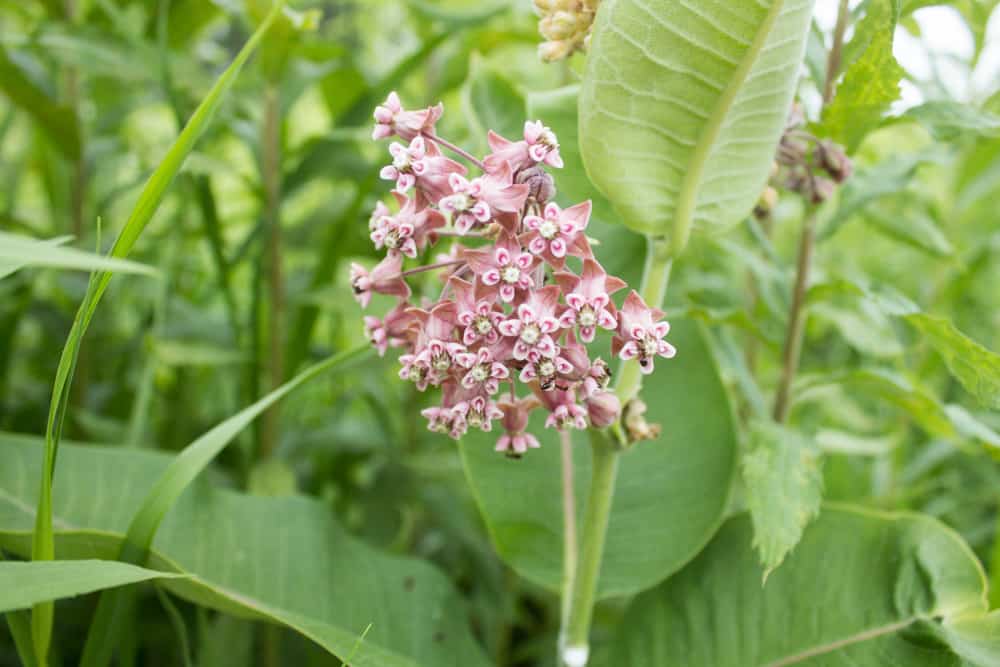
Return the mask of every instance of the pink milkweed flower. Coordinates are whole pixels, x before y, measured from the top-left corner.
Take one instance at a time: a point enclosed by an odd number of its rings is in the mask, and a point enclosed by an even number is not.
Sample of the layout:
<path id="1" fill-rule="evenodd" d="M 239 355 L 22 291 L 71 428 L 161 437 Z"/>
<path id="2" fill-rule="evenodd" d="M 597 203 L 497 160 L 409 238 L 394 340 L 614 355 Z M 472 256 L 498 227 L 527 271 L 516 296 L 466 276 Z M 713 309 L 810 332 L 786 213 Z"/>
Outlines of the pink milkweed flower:
<path id="1" fill-rule="evenodd" d="M 535 257 L 527 252 L 523 252 L 514 236 L 503 231 L 497 240 L 494 249 L 468 249 L 463 254 L 472 271 L 478 275 L 481 282 L 488 287 L 496 287 L 502 302 L 509 303 L 513 301 L 518 290 L 524 291 L 533 288 L 535 284 L 530 272 L 535 264 Z"/>
<path id="2" fill-rule="evenodd" d="M 559 295 L 559 288 L 553 284 L 530 293 L 525 301 L 516 308 L 516 317 L 502 321 L 498 326 L 501 334 L 508 337 L 516 338 L 511 352 L 515 360 L 526 360 L 533 351 L 544 357 L 553 358 L 558 355 L 559 349 L 551 335 L 561 328 L 555 313 Z"/>
<path id="3" fill-rule="evenodd" d="M 529 351 L 527 359 L 528 363 L 523 367 L 519 375 L 519 381 L 527 383 L 537 380 L 542 391 L 552 391 L 556 386 L 556 381 L 559 376 L 566 377 L 572 374 L 574 369 L 573 365 L 559 354 L 558 346 L 555 356 L 544 356 L 536 350 Z"/>
<path id="4" fill-rule="evenodd" d="M 414 259 L 419 251 L 426 246 L 428 236 L 433 230 L 445 226 L 445 220 L 441 213 L 418 202 L 419 198 L 410 198 L 394 193 L 401 206 L 400 211 L 395 215 L 384 215 L 376 221 L 376 225 L 370 236 L 377 249 L 388 248 L 390 253 L 397 252 Z"/>
<path id="5" fill-rule="evenodd" d="M 638 358 L 641 372 L 646 375 L 653 372 L 655 355 L 670 359 L 675 356 L 677 350 L 663 339 L 670 330 L 669 322 L 662 321 L 664 314 L 661 310 L 648 307 L 640 295 L 633 290 L 626 298 L 620 313 L 618 334 L 612 340 L 612 352 L 624 360 L 628 360 Z"/>
<path id="6" fill-rule="evenodd" d="M 524 225 L 529 231 L 521 235 L 520 240 L 534 254 L 542 256 L 550 265 L 558 269 L 564 268 L 565 256 L 590 257 L 592 252 L 584 231 L 588 224 L 591 211 L 591 204 L 589 200 L 563 210 L 555 203 L 551 202 L 546 205 L 542 216 L 528 215 L 523 218 Z"/>
<path id="7" fill-rule="evenodd" d="M 616 422 L 620 416 L 621 412 L 621 404 L 619 399 L 614 393 L 602 390 L 594 393 L 584 399 L 587 410 L 588 417 L 592 426 L 596 428 L 605 428 Z"/>
<path id="8" fill-rule="evenodd" d="M 402 355 L 399 360 L 404 364 L 399 377 L 416 381 L 419 389 L 428 383 L 438 385 L 445 381 L 451 372 L 471 368 L 477 356 L 469 351 L 465 345 L 453 340 L 455 303 L 450 301 L 437 304 L 430 312 L 414 308 L 410 311 L 422 326 L 412 355 Z M 422 374 L 419 369 L 425 369 Z"/>
<path id="9" fill-rule="evenodd" d="M 508 396 L 503 396 L 498 402 L 498 406 L 503 413 L 502 424 L 506 433 L 498 439 L 495 450 L 499 452 L 507 452 L 510 456 L 518 457 L 531 448 L 539 448 L 540 444 L 536 437 L 530 433 L 524 432 L 528 424 L 530 411 L 539 406 L 538 400 L 533 396 L 529 396 L 519 399 L 514 399 Z"/>
<path id="10" fill-rule="evenodd" d="M 381 105 L 377 106 L 374 112 L 374 118 L 376 122 L 372 135 L 373 140 L 381 139 L 396 135 L 407 141 L 422 133 L 434 135 L 436 123 L 443 113 L 443 106 L 440 102 L 435 106 L 413 111 L 408 111 L 403 108 L 397 94 L 394 90 Z"/>
<path id="11" fill-rule="evenodd" d="M 504 318 L 503 312 L 496 307 L 497 292 L 485 289 L 480 282 L 475 285 L 453 275 L 448 282 L 454 294 L 456 306 L 456 321 L 465 328 L 462 335 L 462 342 L 469 346 L 481 341 L 491 345 L 496 343 L 500 336 L 497 326 Z"/>
<path id="12" fill-rule="evenodd" d="M 557 390 L 540 393 L 541 401 L 550 413 L 545 422 L 545 427 L 559 430 L 578 429 L 582 430 L 587 428 L 586 417 L 587 413 L 585 409 L 576 403 L 575 392 L 571 390 Z"/>
<path id="13" fill-rule="evenodd" d="M 494 355 L 489 347 L 484 346 L 479 349 L 475 360 L 466 374 L 462 377 L 461 384 L 464 389 L 481 389 L 488 395 L 493 395 L 499 390 L 499 381 L 508 379 L 510 374 L 506 365 L 494 359 Z"/>
<path id="14" fill-rule="evenodd" d="M 423 136 L 416 136 L 411 141 L 408 147 L 395 141 L 389 146 L 389 151 L 393 158 L 392 164 L 383 167 L 380 172 L 380 177 L 385 180 L 395 180 L 397 192 L 405 193 L 415 186 L 424 193 L 432 201 L 437 201 L 453 192 L 449 182 L 450 174 L 464 175 L 468 172 L 463 165 L 444 156 L 435 144 L 427 142 Z"/>
<path id="15" fill-rule="evenodd" d="M 477 428 L 485 432 L 492 432 L 492 421 L 502 418 L 504 414 L 495 401 L 483 396 L 477 396 L 456 405 L 454 409 L 461 414 L 467 426 Z"/>
<path id="16" fill-rule="evenodd" d="M 522 141 L 513 142 L 497 134 L 491 130 L 488 134 L 488 142 L 492 153 L 483 160 L 487 170 L 491 171 L 501 167 L 503 162 L 509 162 L 514 172 L 541 163 L 557 168 L 563 168 L 563 161 L 559 152 L 559 145 L 555 133 L 539 121 L 525 121 Z"/>
<path id="17" fill-rule="evenodd" d="M 363 321 L 366 335 L 378 352 L 379 356 L 383 356 L 389 346 L 400 347 L 406 344 L 406 340 L 410 332 L 410 327 L 414 321 L 413 315 L 408 312 L 409 306 L 405 301 L 401 301 L 381 319 L 370 316 L 365 316 Z"/>
<path id="18" fill-rule="evenodd" d="M 467 432 L 468 424 L 466 417 L 466 412 L 457 406 L 434 406 L 421 410 L 421 414 L 428 420 L 428 430 L 438 433 L 446 434 L 455 439 L 459 439 Z"/>
<path id="19" fill-rule="evenodd" d="M 378 225 L 378 220 L 383 217 L 392 215 L 392 212 L 384 202 L 378 201 L 369 219 L 369 230 L 374 231 Z"/>
<path id="20" fill-rule="evenodd" d="M 352 263 L 350 269 L 350 279 L 356 300 L 365 308 L 370 302 L 372 292 L 397 296 L 403 299 L 409 298 L 411 291 L 405 280 L 401 277 L 402 261 L 402 254 L 392 253 L 385 258 L 369 272 L 361 265 L 357 263 Z"/>
<path id="21" fill-rule="evenodd" d="M 615 330 L 618 325 L 610 295 L 625 287 L 626 283 L 618 278 L 608 276 L 599 263 L 592 259 L 585 259 L 582 274 L 580 278 L 568 272 L 557 273 L 555 277 L 565 294 L 565 300 L 568 307 L 563 313 L 560 319 L 561 325 L 566 328 L 579 327 L 580 338 L 586 343 L 593 342 L 597 326 L 609 330 Z"/>
<path id="22" fill-rule="evenodd" d="M 504 214 L 517 213 L 523 207 L 530 188 L 525 184 L 514 184 L 510 164 L 506 164 L 496 171 L 468 180 L 462 174 L 453 173 L 448 176 L 448 182 L 453 194 L 441 198 L 438 203 L 439 208 L 451 217 L 455 229 L 463 235 L 475 226 L 482 226 Z"/>

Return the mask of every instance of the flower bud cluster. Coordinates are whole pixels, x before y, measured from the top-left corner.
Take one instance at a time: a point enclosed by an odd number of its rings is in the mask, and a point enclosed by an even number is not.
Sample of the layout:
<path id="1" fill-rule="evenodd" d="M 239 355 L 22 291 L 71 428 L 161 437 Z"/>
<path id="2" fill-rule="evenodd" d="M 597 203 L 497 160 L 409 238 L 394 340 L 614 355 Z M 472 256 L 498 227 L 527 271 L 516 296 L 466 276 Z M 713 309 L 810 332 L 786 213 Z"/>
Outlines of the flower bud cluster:
<path id="1" fill-rule="evenodd" d="M 539 45 L 539 55 L 544 62 L 551 62 L 567 58 L 577 51 L 584 51 L 588 49 L 593 23 L 599 0 L 534 0 L 534 7 L 540 17 L 539 31 L 546 41 Z"/>
<path id="2" fill-rule="evenodd" d="M 610 298 L 627 284 L 608 274 L 595 257 L 586 233 L 592 205 L 588 201 L 564 208 L 552 201 L 556 189 L 546 169 L 563 167 L 556 135 L 539 121 L 525 123 L 522 139 L 513 141 L 489 131 L 490 154 L 480 160 L 435 134 L 441 106 L 407 112 L 394 92 L 376 109 L 374 138 L 399 137 L 388 147 L 392 162 L 381 170 L 382 177 L 395 183 L 393 208 L 380 201 L 369 221 L 370 239 L 386 257 L 371 270 L 352 263 L 351 284 L 358 303 L 367 308 L 374 293 L 396 297 L 396 304 L 381 317 L 364 317 L 366 334 L 381 355 L 390 347 L 402 348 L 400 376 L 422 390 L 440 387 L 441 402 L 423 411 L 431 430 L 459 438 L 472 428 L 491 432 L 498 421 L 502 431 L 495 448 L 516 457 L 540 443 L 528 430 L 529 414 L 537 408 L 546 411 L 545 427 L 562 430 L 606 427 L 620 419 L 621 405 L 609 388 L 609 365 L 589 350 L 599 329 L 612 332 L 611 353 L 626 361 L 637 360 L 643 373 L 652 373 L 655 357 L 673 358 L 676 350 L 664 339 L 670 328 L 661 311 L 647 306 L 636 291 L 629 292 L 620 310 Z M 429 271 L 438 274 L 438 298 L 416 300 L 409 279 Z M 447 241 L 451 246 L 427 263 L 404 270 L 405 260 L 426 260 L 431 248 Z M 468 165 L 444 156 L 442 148 L 452 151 Z"/>
<path id="3" fill-rule="evenodd" d="M 827 139 L 820 139 L 803 129 L 805 122 L 800 106 L 795 105 L 778 146 L 771 180 L 778 183 L 786 189 L 800 194 L 813 204 L 820 204 L 832 196 L 837 187 L 849 178 L 853 169 L 852 164 L 843 147 Z M 777 192 L 770 184 L 765 190 L 754 212 L 758 218 L 768 215 L 777 201 Z"/>

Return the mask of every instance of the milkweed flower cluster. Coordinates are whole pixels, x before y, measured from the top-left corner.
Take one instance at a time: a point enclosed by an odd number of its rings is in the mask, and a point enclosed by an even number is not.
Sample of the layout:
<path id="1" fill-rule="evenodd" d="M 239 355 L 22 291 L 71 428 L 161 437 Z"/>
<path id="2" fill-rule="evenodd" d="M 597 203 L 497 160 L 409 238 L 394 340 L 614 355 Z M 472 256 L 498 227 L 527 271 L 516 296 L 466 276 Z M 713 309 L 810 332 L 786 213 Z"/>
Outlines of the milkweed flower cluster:
<path id="1" fill-rule="evenodd" d="M 517 457 L 540 442 L 527 428 L 532 410 L 546 411 L 545 427 L 562 430 L 609 426 L 621 417 L 621 404 L 608 387 L 610 366 L 589 350 L 599 329 L 612 333 L 611 353 L 627 362 L 636 361 L 645 374 L 653 371 L 655 357 L 671 358 L 676 350 L 664 339 L 670 329 L 660 310 L 648 306 L 634 290 L 628 293 L 620 310 L 610 298 L 627 284 L 608 274 L 595 257 L 586 233 L 592 205 L 589 201 L 562 208 L 552 200 L 556 190 L 547 169 L 563 166 L 556 135 L 539 121 L 525 122 L 522 138 L 513 141 L 489 131 L 490 154 L 480 160 L 435 134 L 442 105 L 414 111 L 405 110 L 394 92 L 375 111 L 374 139 L 397 138 L 388 146 L 391 163 L 382 169 L 381 178 L 394 182 L 392 207 L 380 201 L 369 221 L 370 239 L 386 257 L 372 269 L 352 263 L 350 278 L 355 297 L 366 308 L 374 293 L 396 297 L 396 304 L 381 317 L 364 317 L 366 334 L 382 356 L 391 347 L 402 349 L 399 376 L 419 388 L 440 387 L 441 402 L 423 411 L 431 430 L 459 438 L 471 428 L 489 432 L 498 424 L 497 450 Z M 436 299 L 415 299 L 411 279 L 437 273 Z M 442 241 L 450 244 L 446 252 L 428 257 Z M 445 156 L 442 149 L 452 152 L 466 164 Z M 425 261 L 405 270 L 405 260 Z"/>

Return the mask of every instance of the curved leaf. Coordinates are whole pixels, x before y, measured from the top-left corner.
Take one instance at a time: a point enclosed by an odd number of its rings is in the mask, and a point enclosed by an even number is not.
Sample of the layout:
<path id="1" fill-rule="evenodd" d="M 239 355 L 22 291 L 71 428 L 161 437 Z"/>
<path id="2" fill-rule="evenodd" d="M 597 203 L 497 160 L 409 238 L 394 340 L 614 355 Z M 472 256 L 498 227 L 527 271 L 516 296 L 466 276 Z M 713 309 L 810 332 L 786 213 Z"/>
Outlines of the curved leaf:
<path id="1" fill-rule="evenodd" d="M 68 241 L 70 237 L 63 237 L 42 240 L 0 231 L 0 279 L 25 267 L 44 267 L 90 271 L 110 271 L 155 276 L 159 274 L 155 268 L 129 260 L 107 257 L 72 248 L 64 248 L 59 245 Z"/>
<path id="2" fill-rule="evenodd" d="M 120 562 L 97 560 L 75 560 L 71 561 L 0 562 L 0 613 L 29 608 L 38 603 L 91 593 L 96 591 L 159 578 L 177 578 L 177 574 L 155 571 Z"/>
<path id="3" fill-rule="evenodd" d="M 669 337 L 679 350 L 677 357 L 645 380 L 643 393 L 650 421 L 662 423 L 664 433 L 659 439 L 640 443 L 621 458 L 598 590 L 600 597 L 635 593 L 656 583 L 672 573 L 698 552 L 717 529 L 727 502 L 735 463 L 735 438 L 728 399 L 711 354 L 698 327 L 690 322 L 677 322 Z M 532 450 L 521 460 L 510 460 L 492 450 L 499 433 L 468 435 L 460 444 L 466 473 L 499 554 L 523 576 L 557 591 L 561 581 L 562 527 L 560 484 L 560 450 L 557 437 L 537 419 L 531 427 L 542 443 L 540 450 Z M 578 516 L 582 516 L 590 478 L 591 452 L 585 433 L 574 433 L 574 467 Z"/>
<path id="4" fill-rule="evenodd" d="M 692 224 L 715 230 L 735 223 L 748 214 L 763 189 L 786 118 L 804 51 L 813 2 L 809 0 L 766 0 L 752 3 L 710 2 L 677 2 L 673 0 L 604 0 L 597 15 L 579 106 L 581 149 L 590 178 L 615 206 L 627 226 L 645 233 L 670 236 L 675 252 L 684 247 Z"/>
<path id="5" fill-rule="evenodd" d="M 978 664 L 996 664 L 1000 654 L 986 632 L 997 620 L 986 615 L 985 577 L 971 550 L 955 533 L 932 518 L 911 514 L 885 514 L 828 505 L 818 519 L 806 529 L 802 541 L 784 564 L 761 585 L 762 570 L 751 547 L 752 527 L 748 516 L 731 519 L 692 564 L 665 584 L 638 597 L 628 611 L 612 649 L 616 663 L 637 667 L 708 665 L 715 667 L 780 666 L 799 664 L 838 666 L 876 665 L 903 666 L 963 665 L 958 654 Z"/>
<path id="6" fill-rule="evenodd" d="M 264 498 L 214 488 L 202 477 L 194 482 L 167 515 L 153 543 L 149 566 L 189 576 L 166 582 L 165 587 L 188 600 L 235 615 L 281 623 L 305 635 L 341 658 L 349 655 L 369 622 L 373 627 L 350 660 L 353 667 L 484 666 L 489 664 L 469 633 L 462 601 L 439 571 L 416 559 L 384 555 L 345 533 L 326 504 L 302 497 Z M 57 557 L 64 559 L 116 557 L 135 509 L 175 458 L 155 452 L 69 445 L 60 451 L 53 507 Z M 0 467 L 0 547 L 25 556 L 30 550 L 40 465 L 41 439 L 3 434 L 0 439 L 4 465 Z"/>

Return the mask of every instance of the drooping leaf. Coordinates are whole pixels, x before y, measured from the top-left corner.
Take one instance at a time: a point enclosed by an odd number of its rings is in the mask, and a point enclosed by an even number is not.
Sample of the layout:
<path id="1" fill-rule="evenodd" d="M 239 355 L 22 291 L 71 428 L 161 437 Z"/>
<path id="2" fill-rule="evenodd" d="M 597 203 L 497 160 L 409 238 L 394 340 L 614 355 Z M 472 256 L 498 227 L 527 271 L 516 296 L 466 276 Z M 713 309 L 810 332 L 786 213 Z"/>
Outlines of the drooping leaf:
<path id="1" fill-rule="evenodd" d="M 842 81 L 837 88 L 834 100 L 824 111 L 820 133 L 846 146 L 849 152 L 853 152 L 867 133 L 878 125 L 884 113 L 900 94 L 899 83 L 905 73 L 894 57 L 892 49 L 894 30 L 899 18 L 899 0 L 873 0 L 867 4 L 867 13 L 857 27 L 855 35 L 845 51 L 861 54 L 846 70 Z"/>
<path id="2" fill-rule="evenodd" d="M 0 279 L 26 267 L 43 267 L 89 271 L 111 271 L 154 276 L 158 273 L 156 269 L 133 261 L 106 257 L 73 248 L 59 247 L 70 239 L 64 237 L 42 240 L 0 231 Z"/>
<path id="3" fill-rule="evenodd" d="M 57 103 L 46 90 L 38 86 L 17 62 L 11 58 L 5 49 L 0 46 L 0 91 L 16 106 L 31 115 L 40 128 L 49 136 L 54 146 L 68 158 L 75 161 L 80 156 L 80 144 L 78 118 L 71 108 Z"/>
<path id="4" fill-rule="evenodd" d="M 11 561 L 0 562 L 0 613 L 29 608 L 40 602 L 51 601 L 91 593 L 97 591 L 160 578 L 177 578 L 177 574 L 155 571 L 124 563 L 102 560 L 72 560 L 64 561 L 15 562 Z"/>
<path id="5" fill-rule="evenodd" d="M 905 319 L 921 332 L 929 343 L 942 358 L 951 373 L 983 406 L 994 409 L 1000 409 L 1000 355 L 984 347 L 961 332 L 947 319 L 921 313 L 913 313 Z"/>
<path id="6" fill-rule="evenodd" d="M 760 555 L 765 577 L 780 564 L 799 541 L 806 525 L 818 514 L 822 497 L 822 470 L 820 453 L 812 440 L 789 427 L 766 420 L 759 420 L 752 423 L 748 448 L 742 459 L 743 478 L 746 488 L 746 500 L 754 528 L 754 546 Z"/>
<path id="7" fill-rule="evenodd" d="M 362 631 L 371 623 L 373 627 L 351 661 L 355 667 L 485 666 L 489 663 L 471 637 L 460 598 L 440 572 L 418 559 L 381 554 L 346 533 L 325 502 L 300 497 L 264 498 L 215 488 L 204 476 L 193 483 L 167 515 L 152 544 L 149 567 L 188 576 L 165 581 L 165 588 L 185 599 L 241 617 L 280 623 L 300 632 L 341 658 L 349 655 Z M 175 459 L 157 452 L 67 444 L 60 453 L 54 501 L 56 551 L 60 559 L 115 558 L 135 509 Z M 0 547 L 22 556 L 30 552 L 42 443 L 35 437 L 4 435 L 0 439 L 4 465 L 0 467 Z"/>
<path id="8" fill-rule="evenodd" d="M 996 615 L 986 616 L 986 577 L 971 550 L 954 532 L 930 517 L 911 514 L 886 514 L 828 505 L 817 520 L 806 528 L 801 542 L 784 564 L 761 585 L 762 570 L 753 551 L 751 521 L 745 515 L 730 520 L 695 561 L 663 585 L 640 596 L 629 608 L 611 652 L 616 663 L 635 667 L 679 667 L 689 665 L 723 667 L 811 665 L 830 667 L 869 665 L 891 666 L 958 667 L 964 664 L 959 656 L 976 659 L 973 664 L 993 665 L 999 658 L 995 637 L 985 631 L 996 626 Z M 928 640 L 926 627 L 937 627 L 951 647 Z"/>
<path id="9" fill-rule="evenodd" d="M 717 231 L 738 222 L 750 211 L 765 186 L 777 141 L 785 124 L 808 34 L 813 3 L 809 0 L 774 0 L 742 4 L 735 11 L 731 3 L 680 3 L 668 1 L 607 0 L 599 5 L 579 105 L 581 150 L 590 178 L 615 206 L 624 224 L 640 232 L 668 236 L 676 253 L 685 246 L 691 225 Z"/>
<path id="10" fill-rule="evenodd" d="M 735 437 L 727 395 L 700 329 L 693 322 L 675 321 L 669 337 L 679 350 L 676 358 L 660 366 L 644 383 L 642 397 L 649 407 L 646 418 L 663 425 L 663 434 L 656 440 L 642 442 L 621 457 L 598 589 L 599 597 L 630 594 L 647 588 L 677 570 L 697 552 L 716 529 L 727 503 L 735 461 Z M 529 451 L 522 460 L 511 460 L 492 450 L 500 433 L 470 434 L 459 444 L 467 475 L 497 551 L 518 573 L 555 591 L 561 582 L 562 536 L 559 441 L 552 430 L 542 428 L 542 419 L 535 419 L 530 426 L 542 443 L 541 449 Z M 578 516 L 582 516 L 590 478 L 591 452 L 585 433 L 574 434 L 575 484 Z"/>
<path id="11" fill-rule="evenodd" d="M 864 220 L 880 231 L 902 243 L 939 257 L 948 257 L 954 254 L 954 247 L 921 202 L 917 201 L 911 195 L 882 202 L 869 207 L 864 214 Z"/>

